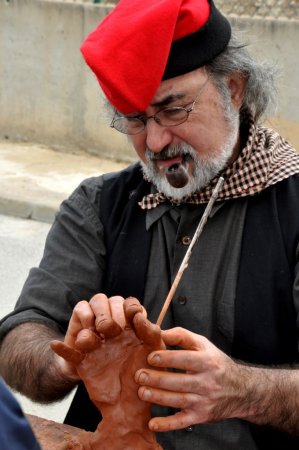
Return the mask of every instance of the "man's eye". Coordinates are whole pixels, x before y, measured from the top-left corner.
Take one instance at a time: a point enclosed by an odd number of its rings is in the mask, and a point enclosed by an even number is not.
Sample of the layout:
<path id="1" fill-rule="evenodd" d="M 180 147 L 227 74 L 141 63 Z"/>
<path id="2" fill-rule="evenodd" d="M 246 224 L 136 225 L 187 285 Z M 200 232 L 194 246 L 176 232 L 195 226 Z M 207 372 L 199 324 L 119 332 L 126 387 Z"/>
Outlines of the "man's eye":
<path id="1" fill-rule="evenodd" d="M 139 118 L 135 118 L 137 117 L 133 118 L 127 117 L 126 120 L 129 126 L 132 127 L 140 127 L 141 123 L 142 125 L 142 120 Z"/>
<path id="2" fill-rule="evenodd" d="M 185 110 L 183 108 L 179 107 L 175 108 L 172 108 L 166 109 L 163 111 L 166 116 L 167 114 L 167 117 L 178 116 L 183 115 L 185 114 Z"/>
<path id="3" fill-rule="evenodd" d="M 175 108 L 171 108 L 160 111 L 159 116 L 160 120 L 165 123 L 165 125 L 169 124 L 171 126 L 172 122 L 177 123 L 178 121 L 185 120 L 186 116 L 187 113 L 185 109 L 181 107 L 173 107 Z"/>

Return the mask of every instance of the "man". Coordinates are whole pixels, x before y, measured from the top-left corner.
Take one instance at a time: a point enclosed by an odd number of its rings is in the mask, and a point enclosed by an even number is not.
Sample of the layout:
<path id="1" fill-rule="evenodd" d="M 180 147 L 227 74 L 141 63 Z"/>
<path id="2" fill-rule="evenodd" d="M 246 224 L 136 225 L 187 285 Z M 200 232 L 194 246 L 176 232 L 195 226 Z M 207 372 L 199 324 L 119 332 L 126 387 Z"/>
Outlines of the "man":
<path id="1" fill-rule="evenodd" d="M 70 322 L 67 336 L 76 336 L 81 329 L 92 329 L 102 315 L 115 324 L 123 321 L 120 305 L 127 296 L 135 296 L 141 300 L 151 321 L 155 322 L 198 223 L 220 175 L 224 176 L 224 183 L 164 321 L 162 337 L 168 347 L 178 346 L 179 350 L 160 350 L 150 354 L 148 360 L 152 368 L 141 368 L 135 375 L 139 398 L 153 404 L 153 418 L 149 423 L 150 429 L 158 433 L 158 440 L 164 449 L 265 449 L 298 448 L 299 414 L 298 330 L 296 324 L 299 305 L 299 217 L 298 212 L 299 178 L 299 156 L 291 146 L 274 131 L 259 125 L 274 97 L 273 74 L 269 67 L 257 64 L 231 34 L 230 25 L 210 0 L 122 0 L 113 11 L 87 39 L 82 47 L 84 57 L 93 70 L 113 110 L 111 126 L 128 135 L 140 159 L 139 163 L 119 173 L 87 180 L 63 203 L 48 238 L 40 268 L 32 269 L 14 312 L 2 320 L 1 373 L 11 385 L 38 401 L 58 400 L 77 384 L 79 378 L 70 363 L 53 355 L 48 344 L 54 339 L 62 340 Z M 100 420 L 80 387 L 66 419 L 68 423 L 90 429 Z"/>

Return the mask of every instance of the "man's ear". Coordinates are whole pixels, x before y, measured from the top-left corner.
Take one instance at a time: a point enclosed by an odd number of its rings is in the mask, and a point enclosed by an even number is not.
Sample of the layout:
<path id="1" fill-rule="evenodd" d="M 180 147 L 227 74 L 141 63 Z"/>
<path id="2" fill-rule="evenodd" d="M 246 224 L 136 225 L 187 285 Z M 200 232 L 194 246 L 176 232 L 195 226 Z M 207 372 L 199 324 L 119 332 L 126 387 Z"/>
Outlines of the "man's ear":
<path id="1" fill-rule="evenodd" d="M 231 93 L 231 97 L 233 105 L 239 110 L 242 105 L 244 97 L 244 93 L 246 85 L 246 78 L 243 73 L 237 72 L 235 72 L 229 76 L 227 80 L 227 84 L 229 89 Z"/>

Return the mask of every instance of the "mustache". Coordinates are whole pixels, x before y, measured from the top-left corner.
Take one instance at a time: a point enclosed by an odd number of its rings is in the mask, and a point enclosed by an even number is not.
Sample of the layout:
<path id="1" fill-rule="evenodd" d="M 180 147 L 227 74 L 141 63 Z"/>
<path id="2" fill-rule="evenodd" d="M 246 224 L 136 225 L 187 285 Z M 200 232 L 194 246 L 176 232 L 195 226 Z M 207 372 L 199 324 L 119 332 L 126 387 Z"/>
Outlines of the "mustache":
<path id="1" fill-rule="evenodd" d="M 156 153 L 152 151 L 147 147 L 145 151 L 145 155 L 148 160 L 151 161 L 167 159 L 172 158 L 178 156 L 186 156 L 191 159 L 195 159 L 195 151 L 190 146 L 182 145 L 177 145 L 173 146 L 167 146 L 162 149 L 159 153 Z"/>

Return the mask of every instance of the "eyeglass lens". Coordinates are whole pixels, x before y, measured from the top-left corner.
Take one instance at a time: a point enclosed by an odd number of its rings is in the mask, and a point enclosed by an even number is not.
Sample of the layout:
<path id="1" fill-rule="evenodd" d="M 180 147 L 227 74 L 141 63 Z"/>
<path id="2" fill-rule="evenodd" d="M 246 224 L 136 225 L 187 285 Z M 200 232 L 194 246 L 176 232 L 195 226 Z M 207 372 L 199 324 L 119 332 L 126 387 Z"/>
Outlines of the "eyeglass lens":
<path id="1" fill-rule="evenodd" d="M 180 124 L 187 120 L 189 113 L 189 111 L 184 108 L 180 107 L 175 107 L 173 108 L 167 108 L 157 112 L 155 115 L 150 117 L 156 121 L 159 125 L 164 126 L 175 126 Z M 120 132 L 127 134 L 137 134 L 145 129 L 146 121 L 150 118 L 144 118 L 144 121 L 140 118 L 120 117 L 116 117 L 113 122 L 113 126 Z"/>

